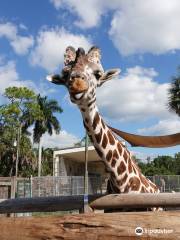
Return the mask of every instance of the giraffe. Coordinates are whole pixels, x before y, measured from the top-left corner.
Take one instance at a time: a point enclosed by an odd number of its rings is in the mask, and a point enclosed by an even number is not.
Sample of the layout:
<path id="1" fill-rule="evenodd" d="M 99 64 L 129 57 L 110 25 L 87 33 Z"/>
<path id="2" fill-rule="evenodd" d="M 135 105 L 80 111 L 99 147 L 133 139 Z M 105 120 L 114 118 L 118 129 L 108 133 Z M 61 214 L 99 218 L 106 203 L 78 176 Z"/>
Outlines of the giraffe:
<path id="1" fill-rule="evenodd" d="M 141 173 L 141 171 L 135 162 L 130 152 L 122 142 L 114 135 L 112 131 L 105 122 L 99 112 L 96 102 L 96 89 L 106 82 L 117 76 L 121 70 L 117 69 L 111 69 L 105 72 L 102 67 L 100 62 L 101 56 L 99 47 L 92 47 L 86 55 L 84 49 L 80 48 L 75 52 L 74 48 L 68 46 L 68 51 L 72 51 L 72 54 L 68 54 L 68 61 L 64 60 L 65 66 L 60 75 L 49 75 L 47 78 L 50 82 L 66 86 L 67 88 L 72 102 L 77 105 L 82 115 L 84 126 L 99 156 L 103 162 L 106 170 L 110 175 L 108 182 L 107 191 L 108 194 L 113 193 L 158 193 L 159 191 L 158 187 Z"/>

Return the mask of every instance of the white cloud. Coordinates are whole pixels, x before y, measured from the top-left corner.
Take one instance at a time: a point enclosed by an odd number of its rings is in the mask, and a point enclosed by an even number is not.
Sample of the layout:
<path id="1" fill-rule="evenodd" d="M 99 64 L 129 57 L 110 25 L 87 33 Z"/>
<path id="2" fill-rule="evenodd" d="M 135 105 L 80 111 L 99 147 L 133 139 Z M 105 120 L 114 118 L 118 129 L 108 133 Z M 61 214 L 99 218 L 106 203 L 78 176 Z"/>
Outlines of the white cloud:
<path id="1" fill-rule="evenodd" d="M 127 69 L 126 73 L 118 79 L 112 80 L 106 83 L 98 90 L 97 95 L 98 104 L 104 116 L 108 118 L 120 121 L 142 121 L 146 119 L 155 118 L 165 118 L 174 115 L 168 111 L 167 106 L 167 99 L 168 101 L 167 91 L 170 84 L 164 83 L 159 83 L 154 80 L 154 77 L 157 76 L 157 72 L 153 69 L 149 69 L 136 66 L 137 67 Z"/>
<path id="2" fill-rule="evenodd" d="M 170 119 L 161 120 L 156 124 L 152 126 L 146 128 L 142 128 L 137 131 L 141 134 L 150 135 L 165 135 L 172 134 L 180 132 L 180 122 L 178 118 Z"/>
<path id="3" fill-rule="evenodd" d="M 62 28 L 57 28 L 53 29 L 48 29 L 40 31 L 38 36 L 37 39 L 36 46 L 32 52 L 31 51 L 30 62 L 34 65 L 40 66 L 44 68 L 48 71 L 54 71 L 59 65 L 63 63 L 63 57 L 65 49 L 68 45 L 72 45 L 76 48 L 80 47 L 84 47 L 87 51 L 91 45 L 91 41 L 87 38 L 82 35 L 79 35 L 73 34 L 69 32 Z"/>
<path id="4" fill-rule="evenodd" d="M 109 33 L 111 39 L 121 54 L 128 55 L 137 53 L 139 54 L 149 52 L 155 54 L 160 54 L 180 49 L 180 33 L 179 29 L 180 15 L 180 0 L 153 0 L 149 1 L 139 0 L 128 0 L 124 1 L 114 0 L 88 0 L 84 1 L 78 0 L 50 0 L 50 1 L 58 11 L 59 10 L 67 9 L 77 17 L 74 24 L 82 28 L 89 28 L 96 27 L 100 24 L 101 20 L 109 11 L 112 15 L 111 27 Z"/>
<path id="5" fill-rule="evenodd" d="M 48 135 L 49 134 L 44 134 L 42 138 L 42 146 L 46 148 L 49 147 L 53 148 L 55 147 L 59 148 L 70 147 L 74 146 L 74 144 L 80 141 L 77 137 L 72 134 L 67 132 L 64 130 L 62 130 L 58 135 L 54 133 L 53 134 L 52 136 Z"/>
<path id="6" fill-rule="evenodd" d="M 103 9 L 104 7 L 101 0 L 100 1 L 96 0 L 88 0 L 84 1 L 78 0 L 51 0 L 50 2 L 54 4 L 54 5 L 57 10 L 61 8 L 65 8 L 76 14 L 78 16 L 78 20 L 75 21 L 74 24 L 82 28 L 88 28 L 96 26 L 99 22 L 102 14 L 103 13 Z"/>
<path id="7" fill-rule="evenodd" d="M 180 15 L 180 0 L 157 0 L 159 1 L 154 0 L 148 1 L 140 0 L 136 1 L 128 0 L 126 1 L 121 1 L 119 11 L 115 12 L 111 25 L 110 35 L 112 40 L 117 48 L 121 54 L 126 55 L 137 53 L 143 53 L 148 52 L 156 54 L 166 53 L 166 52 L 175 50 L 180 48 L 180 33 L 179 29 Z"/>
<path id="8" fill-rule="evenodd" d="M 34 42 L 34 40 L 32 36 L 21 36 L 19 33 L 19 31 L 18 27 L 16 25 L 10 22 L 5 22 L 7 23 L 0 23 L 0 37 L 6 37 L 9 42 L 16 54 L 20 55 L 24 55 L 28 53 L 29 49 L 33 46 Z M 19 27 L 21 29 L 22 29 L 22 25 L 21 27 Z"/>
<path id="9" fill-rule="evenodd" d="M 19 75 L 16 69 L 16 66 L 14 61 L 10 61 L 6 63 L 2 62 L 0 64 L 0 95 L 2 95 L 4 93 L 5 88 L 15 86 L 17 87 L 24 86 L 32 88 L 37 88 L 33 82 L 29 80 L 23 81 L 19 79 Z M 4 101 L 4 99 L 2 99 L 2 96 L 1 97 L 1 101 Z"/>
<path id="10" fill-rule="evenodd" d="M 32 47 L 34 41 L 32 36 L 26 37 L 24 37 L 16 36 L 16 38 L 10 42 L 10 44 L 13 48 L 16 53 L 16 54 L 20 55 L 24 55 L 28 53 L 30 47 Z"/>
<path id="11" fill-rule="evenodd" d="M 62 4 L 62 0 L 50 0 L 50 1 L 54 6 L 57 10 L 58 9 L 60 8 Z"/>

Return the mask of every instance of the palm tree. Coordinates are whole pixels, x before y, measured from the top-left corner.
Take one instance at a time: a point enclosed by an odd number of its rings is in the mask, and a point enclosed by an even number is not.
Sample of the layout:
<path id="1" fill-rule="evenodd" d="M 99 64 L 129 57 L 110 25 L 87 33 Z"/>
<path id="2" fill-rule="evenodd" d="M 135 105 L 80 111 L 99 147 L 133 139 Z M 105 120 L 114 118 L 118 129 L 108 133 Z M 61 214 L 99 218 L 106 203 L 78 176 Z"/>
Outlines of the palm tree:
<path id="1" fill-rule="evenodd" d="M 170 110 L 174 112 L 180 116 L 180 67 L 178 68 L 178 72 L 177 76 L 173 77 L 173 78 L 169 91 L 169 101 L 168 106 Z"/>
<path id="2" fill-rule="evenodd" d="M 58 120 L 55 115 L 53 114 L 57 112 L 61 113 L 62 112 L 62 108 L 59 106 L 57 101 L 55 100 L 48 100 L 46 96 L 45 97 L 41 97 L 39 94 L 37 97 L 37 101 L 39 105 L 41 112 L 41 118 L 34 121 L 33 138 L 34 142 L 37 143 L 38 143 L 38 150 L 39 148 L 38 155 L 38 176 L 42 175 L 41 174 L 41 138 L 47 131 L 49 135 L 52 135 L 54 130 L 57 135 L 60 131 L 60 125 Z"/>

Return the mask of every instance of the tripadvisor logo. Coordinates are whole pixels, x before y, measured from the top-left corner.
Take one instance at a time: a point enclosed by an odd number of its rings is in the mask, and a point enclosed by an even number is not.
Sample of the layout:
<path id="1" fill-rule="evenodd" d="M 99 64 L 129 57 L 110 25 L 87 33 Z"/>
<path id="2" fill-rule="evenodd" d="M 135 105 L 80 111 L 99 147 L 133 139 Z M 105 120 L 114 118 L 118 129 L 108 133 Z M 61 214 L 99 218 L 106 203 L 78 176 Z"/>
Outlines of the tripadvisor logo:
<path id="1" fill-rule="evenodd" d="M 140 235 L 139 236 L 143 234 L 143 228 L 141 227 L 137 227 L 135 230 L 136 235 Z"/>

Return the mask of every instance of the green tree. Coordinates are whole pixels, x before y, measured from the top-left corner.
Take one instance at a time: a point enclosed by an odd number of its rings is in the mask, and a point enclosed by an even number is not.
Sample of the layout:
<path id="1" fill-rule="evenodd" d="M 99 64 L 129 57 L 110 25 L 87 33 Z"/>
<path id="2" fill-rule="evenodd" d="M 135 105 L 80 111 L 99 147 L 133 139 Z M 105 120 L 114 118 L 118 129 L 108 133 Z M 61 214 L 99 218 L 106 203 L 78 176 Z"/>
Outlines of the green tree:
<path id="1" fill-rule="evenodd" d="M 54 114 L 55 113 L 59 112 L 60 113 L 62 112 L 62 108 L 59 106 L 57 101 L 55 100 L 48 100 L 47 97 L 42 97 L 39 95 L 38 94 L 37 101 L 41 111 L 41 118 L 39 119 L 35 119 L 34 124 L 33 135 L 33 139 L 35 143 L 38 143 L 38 150 L 39 148 L 38 155 L 38 176 L 42 175 L 41 174 L 41 154 L 42 156 L 41 149 L 41 139 L 43 135 L 43 133 L 44 135 L 47 131 L 49 135 L 52 135 L 54 130 L 57 135 L 60 131 L 60 125 L 58 120 Z"/>
<path id="2" fill-rule="evenodd" d="M 43 147 L 42 149 L 42 175 L 44 176 L 51 175 L 52 177 L 53 173 L 53 149 L 49 148 L 44 149 Z"/>
<path id="3" fill-rule="evenodd" d="M 31 116 L 36 117 L 40 112 L 38 105 L 36 102 L 36 97 L 35 93 L 31 90 L 27 88 L 23 87 L 18 88 L 16 87 L 10 87 L 5 90 L 5 95 L 9 101 L 9 103 L 0 106 L 0 129 L 1 135 L 0 146 L 1 168 L 3 168 L 3 174 L 8 175 L 14 175 L 12 174 L 18 175 L 18 168 L 22 170 L 23 166 L 27 165 L 31 166 L 31 160 L 35 161 L 31 146 L 31 143 L 29 139 L 26 135 L 26 131 L 25 127 L 27 119 L 24 119 L 25 112 L 31 112 Z M 16 147 L 15 143 L 16 141 Z"/>
<path id="4" fill-rule="evenodd" d="M 178 72 L 176 76 L 174 77 L 173 77 L 171 85 L 169 91 L 169 101 L 168 105 L 170 110 L 174 112 L 180 116 L 180 66 L 178 69 Z"/>

